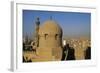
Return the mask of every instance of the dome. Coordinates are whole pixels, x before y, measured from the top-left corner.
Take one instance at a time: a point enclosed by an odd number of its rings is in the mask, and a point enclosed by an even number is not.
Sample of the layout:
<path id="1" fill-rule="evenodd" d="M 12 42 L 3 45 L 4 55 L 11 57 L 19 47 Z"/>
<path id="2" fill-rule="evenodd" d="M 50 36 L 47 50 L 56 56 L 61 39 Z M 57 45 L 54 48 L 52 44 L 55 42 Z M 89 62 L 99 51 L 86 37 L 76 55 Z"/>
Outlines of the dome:
<path id="1" fill-rule="evenodd" d="M 45 22 L 40 26 L 39 33 L 40 34 L 46 34 L 44 33 L 51 34 L 62 34 L 62 30 L 60 26 L 54 21 L 53 20 L 49 20 Z"/>

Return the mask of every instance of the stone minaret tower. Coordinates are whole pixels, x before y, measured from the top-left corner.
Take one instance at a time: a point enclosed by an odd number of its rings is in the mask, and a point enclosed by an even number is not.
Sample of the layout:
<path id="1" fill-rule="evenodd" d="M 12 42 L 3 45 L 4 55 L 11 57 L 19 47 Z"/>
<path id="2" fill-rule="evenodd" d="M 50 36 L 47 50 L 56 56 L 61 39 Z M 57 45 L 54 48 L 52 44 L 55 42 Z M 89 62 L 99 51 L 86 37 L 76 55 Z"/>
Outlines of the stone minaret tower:
<path id="1" fill-rule="evenodd" d="M 38 35 L 40 23 L 39 17 L 38 16 L 35 22 L 36 26 L 35 27 L 35 42 L 37 44 L 35 44 L 37 48 L 39 45 L 39 33 Z"/>

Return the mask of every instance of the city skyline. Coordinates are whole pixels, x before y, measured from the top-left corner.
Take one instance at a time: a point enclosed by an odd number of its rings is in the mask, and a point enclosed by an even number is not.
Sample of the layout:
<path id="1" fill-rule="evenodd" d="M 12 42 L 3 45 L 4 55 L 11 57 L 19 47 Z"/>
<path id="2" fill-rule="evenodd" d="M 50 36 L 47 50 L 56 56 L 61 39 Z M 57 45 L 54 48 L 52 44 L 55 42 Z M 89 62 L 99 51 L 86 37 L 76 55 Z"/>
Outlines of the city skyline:
<path id="1" fill-rule="evenodd" d="M 51 15 L 52 16 L 52 20 L 56 21 L 61 27 L 63 31 L 63 34 L 66 38 L 66 36 L 69 37 L 86 37 L 90 38 L 91 36 L 91 13 L 87 13 L 73 12 L 64 12 L 48 11 L 44 11 L 28 10 L 23 10 L 23 36 L 26 36 L 27 35 L 32 37 L 35 30 L 35 23 L 36 17 L 39 17 L 40 19 L 40 26 L 46 21 L 50 19 Z"/>

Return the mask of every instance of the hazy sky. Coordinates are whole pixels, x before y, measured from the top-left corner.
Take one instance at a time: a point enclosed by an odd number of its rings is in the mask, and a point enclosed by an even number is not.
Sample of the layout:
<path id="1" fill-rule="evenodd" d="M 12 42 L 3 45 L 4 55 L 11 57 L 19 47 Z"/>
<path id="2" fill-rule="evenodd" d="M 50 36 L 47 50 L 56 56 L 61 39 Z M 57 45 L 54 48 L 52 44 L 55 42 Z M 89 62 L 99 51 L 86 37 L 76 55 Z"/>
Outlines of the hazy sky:
<path id="1" fill-rule="evenodd" d="M 48 11 L 41 11 L 27 10 L 23 10 L 23 35 L 25 36 L 26 34 L 30 36 L 32 36 L 35 29 L 34 29 L 36 17 L 40 17 L 40 22 L 41 22 L 40 26 L 41 25 L 47 20 L 51 18 L 49 17 L 52 16 L 52 20 L 54 20 L 60 25 L 63 30 L 63 34 L 64 36 L 73 37 L 90 37 L 91 33 L 91 15 L 90 13 L 86 13 L 72 12 L 56 12 L 52 11 L 54 12 Z"/>

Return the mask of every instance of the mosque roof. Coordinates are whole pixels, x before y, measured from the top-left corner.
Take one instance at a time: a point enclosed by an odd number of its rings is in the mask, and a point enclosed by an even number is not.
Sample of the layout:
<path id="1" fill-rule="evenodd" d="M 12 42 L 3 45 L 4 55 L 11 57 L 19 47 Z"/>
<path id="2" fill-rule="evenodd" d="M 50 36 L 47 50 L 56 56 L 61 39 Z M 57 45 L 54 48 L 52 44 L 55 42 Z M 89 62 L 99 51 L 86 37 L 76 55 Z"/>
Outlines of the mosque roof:
<path id="1" fill-rule="evenodd" d="M 40 26 L 39 33 L 42 34 L 46 34 L 44 33 L 50 34 L 48 33 L 53 34 L 62 34 L 62 30 L 58 23 L 52 20 L 48 20 L 46 21 Z"/>

